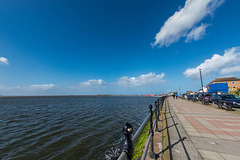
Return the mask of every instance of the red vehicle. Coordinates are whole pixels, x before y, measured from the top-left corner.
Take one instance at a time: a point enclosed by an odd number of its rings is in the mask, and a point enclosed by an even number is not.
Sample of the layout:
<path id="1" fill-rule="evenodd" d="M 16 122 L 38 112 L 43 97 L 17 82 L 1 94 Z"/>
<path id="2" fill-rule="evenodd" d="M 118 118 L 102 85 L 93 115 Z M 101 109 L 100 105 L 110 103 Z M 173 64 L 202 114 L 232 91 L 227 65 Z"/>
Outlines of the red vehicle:
<path id="1" fill-rule="evenodd" d="M 207 104 L 211 103 L 212 94 L 208 93 L 207 93 L 205 94 L 204 94 L 202 99 L 202 103 L 206 105 Z"/>

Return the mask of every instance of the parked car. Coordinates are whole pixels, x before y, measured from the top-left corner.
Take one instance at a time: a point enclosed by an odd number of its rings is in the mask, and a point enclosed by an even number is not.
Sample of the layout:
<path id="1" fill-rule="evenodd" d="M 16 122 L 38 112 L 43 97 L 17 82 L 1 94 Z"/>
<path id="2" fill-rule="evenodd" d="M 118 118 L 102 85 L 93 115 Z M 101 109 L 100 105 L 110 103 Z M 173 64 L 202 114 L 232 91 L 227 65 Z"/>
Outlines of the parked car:
<path id="1" fill-rule="evenodd" d="M 187 95 L 185 93 L 184 98 L 185 99 L 187 99 Z"/>
<path id="2" fill-rule="evenodd" d="M 193 96 L 194 95 L 187 95 L 187 100 L 191 100 Z"/>
<path id="3" fill-rule="evenodd" d="M 199 96 L 203 93 L 197 93 L 196 96 L 196 100 L 199 100 Z"/>
<path id="4" fill-rule="evenodd" d="M 203 99 L 204 93 L 200 93 L 196 94 L 198 95 L 198 101 L 202 101 Z"/>
<path id="5" fill-rule="evenodd" d="M 204 104 L 208 104 L 212 102 L 211 100 L 212 96 L 212 94 L 208 93 L 207 93 L 203 95 L 202 103 Z"/>
<path id="6" fill-rule="evenodd" d="M 223 108 L 223 106 L 226 106 L 228 110 L 233 110 L 233 107 L 240 107 L 240 97 L 236 96 L 237 95 L 227 94 L 223 94 L 225 95 L 221 95 L 218 99 L 218 103 L 217 104 L 219 108 Z"/>
<path id="7" fill-rule="evenodd" d="M 187 94 L 182 94 L 180 97 L 180 98 L 185 99 L 185 95 Z"/>
<path id="8" fill-rule="evenodd" d="M 214 104 L 218 104 L 218 100 L 220 96 L 221 98 L 221 95 L 217 94 L 216 94 L 212 96 L 211 99 L 212 103 Z"/>
<path id="9" fill-rule="evenodd" d="M 197 95 L 193 95 L 191 98 L 191 100 L 195 102 L 195 101 L 199 100 L 197 98 Z"/>
<path id="10" fill-rule="evenodd" d="M 210 93 L 198 93 L 198 100 L 203 102 L 204 98 L 205 97 L 207 96 L 210 97 L 213 95 Z"/>

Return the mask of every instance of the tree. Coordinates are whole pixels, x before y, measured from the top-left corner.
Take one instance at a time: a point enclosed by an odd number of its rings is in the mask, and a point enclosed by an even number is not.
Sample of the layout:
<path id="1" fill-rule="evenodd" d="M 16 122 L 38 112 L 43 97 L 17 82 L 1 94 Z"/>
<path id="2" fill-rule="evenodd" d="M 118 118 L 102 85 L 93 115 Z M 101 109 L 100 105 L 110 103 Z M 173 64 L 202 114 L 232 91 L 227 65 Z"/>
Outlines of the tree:
<path id="1" fill-rule="evenodd" d="M 237 95 L 240 96 L 240 88 L 238 88 L 238 90 L 236 92 Z"/>

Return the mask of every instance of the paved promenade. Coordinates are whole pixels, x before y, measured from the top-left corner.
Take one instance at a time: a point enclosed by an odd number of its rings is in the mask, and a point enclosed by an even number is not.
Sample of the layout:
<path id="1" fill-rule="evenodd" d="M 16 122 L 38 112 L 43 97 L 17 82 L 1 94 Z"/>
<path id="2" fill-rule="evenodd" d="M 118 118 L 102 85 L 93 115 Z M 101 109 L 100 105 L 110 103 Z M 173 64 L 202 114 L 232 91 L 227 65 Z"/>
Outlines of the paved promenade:
<path id="1" fill-rule="evenodd" d="M 171 145 L 171 152 L 170 159 L 199 159 L 230 160 L 240 160 L 240 114 L 235 112 L 223 110 L 224 109 L 217 109 L 217 106 L 209 105 L 203 105 L 198 103 L 180 99 L 174 99 L 171 97 L 169 97 L 166 102 L 168 113 L 169 118 L 173 120 L 168 121 L 169 132 L 170 138 L 169 142 Z M 183 154 L 185 158 L 182 156 Z"/>

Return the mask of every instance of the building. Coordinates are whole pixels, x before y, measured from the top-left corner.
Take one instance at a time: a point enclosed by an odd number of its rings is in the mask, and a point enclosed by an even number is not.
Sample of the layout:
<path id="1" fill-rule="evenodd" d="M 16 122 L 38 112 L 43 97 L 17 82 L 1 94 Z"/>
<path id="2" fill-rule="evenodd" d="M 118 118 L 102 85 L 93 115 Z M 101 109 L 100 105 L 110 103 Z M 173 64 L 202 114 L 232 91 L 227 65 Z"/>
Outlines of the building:
<path id="1" fill-rule="evenodd" d="M 198 92 L 200 93 L 204 91 L 204 93 L 208 92 L 208 88 L 202 87 L 204 88 L 199 89 Z"/>
<path id="2" fill-rule="evenodd" d="M 186 91 L 186 94 L 194 94 L 194 92 L 192 91 Z"/>
<path id="3" fill-rule="evenodd" d="M 216 83 L 214 84 L 209 84 L 208 87 L 208 92 L 217 93 L 228 93 L 229 91 L 228 87 L 228 83 Z"/>
<path id="4" fill-rule="evenodd" d="M 146 94 L 146 96 L 156 96 L 153 94 Z"/>
<path id="5" fill-rule="evenodd" d="M 225 77 L 223 78 L 217 78 L 211 82 L 207 85 L 207 88 L 210 89 L 210 85 L 212 84 L 221 83 L 227 83 L 229 92 L 233 91 L 237 91 L 235 90 L 240 89 L 240 79 L 235 77 Z"/>
<path id="6" fill-rule="evenodd" d="M 170 92 L 169 95 L 173 95 L 177 94 L 177 92 Z"/>

